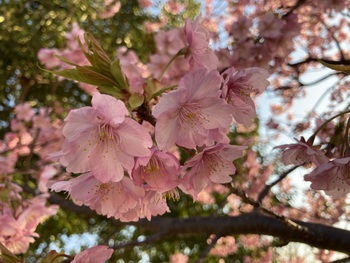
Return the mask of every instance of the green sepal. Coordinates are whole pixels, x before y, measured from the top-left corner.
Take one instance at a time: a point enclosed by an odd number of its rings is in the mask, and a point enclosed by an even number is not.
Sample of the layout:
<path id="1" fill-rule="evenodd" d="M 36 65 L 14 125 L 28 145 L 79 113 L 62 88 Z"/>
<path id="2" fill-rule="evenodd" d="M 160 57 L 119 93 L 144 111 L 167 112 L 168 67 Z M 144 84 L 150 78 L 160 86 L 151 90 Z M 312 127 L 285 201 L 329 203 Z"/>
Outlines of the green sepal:
<path id="1" fill-rule="evenodd" d="M 132 93 L 128 100 L 129 106 L 130 104 L 131 109 L 135 109 L 142 105 L 144 101 L 144 96 L 142 94 L 136 93 Z"/>

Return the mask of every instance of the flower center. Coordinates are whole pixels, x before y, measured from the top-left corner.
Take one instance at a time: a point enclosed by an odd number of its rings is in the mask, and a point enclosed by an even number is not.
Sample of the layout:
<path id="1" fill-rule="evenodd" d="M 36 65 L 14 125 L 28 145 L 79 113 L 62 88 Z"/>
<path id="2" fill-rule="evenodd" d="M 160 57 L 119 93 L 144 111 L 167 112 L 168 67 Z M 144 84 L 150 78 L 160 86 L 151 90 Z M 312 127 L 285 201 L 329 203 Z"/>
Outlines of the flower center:
<path id="1" fill-rule="evenodd" d="M 189 124 L 191 128 L 195 128 L 197 126 L 202 126 L 204 122 L 209 122 L 208 115 L 207 116 L 200 111 L 202 110 L 194 108 L 192 109 L 188 107 L 181 107 L 180 110 L 180 115 L 181 123 Z"/>

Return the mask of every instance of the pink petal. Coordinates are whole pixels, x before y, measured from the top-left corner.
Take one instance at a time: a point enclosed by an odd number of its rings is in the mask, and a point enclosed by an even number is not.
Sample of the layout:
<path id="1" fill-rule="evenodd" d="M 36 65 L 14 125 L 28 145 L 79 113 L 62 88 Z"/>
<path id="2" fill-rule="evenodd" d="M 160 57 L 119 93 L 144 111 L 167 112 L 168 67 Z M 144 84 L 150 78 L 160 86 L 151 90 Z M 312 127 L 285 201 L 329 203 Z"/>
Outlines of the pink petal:
<path id="1" fill-rule="evenodd" d="M 179 129 L 180 129 L 178 121 L 178 116 L 173 116 L 166 114 L 162 114 L 158 119 L 155 128 L 155 138 L 159 149 L 162 150 L 169 150 L 175 143 L 177 139 L 177 134 Z"/>
<path id="2" fill-rule="evenodd" d="M 90 167 L 91 171 L 96 178 L 103 183 L 107 183 L 111 181 L 116 182 L 120 181 L 124 175 L 124 170 L 122 166 L 121 160 L 119 160 L 120 149 L 116 145 L 112 144 L 111 145 L 109 141 L 105 141 L 107 142 L 101 143 L 91 152 L 90 161 Z M 128 156 L 124 161 L 129 162 L 132 157 Z"/>
<path id="3" fill-rule="evenodd" d="M 96 113 L 94 109 L 90 107 L 84 107 L 79 109 L 73 110 L 71 110 L 68 115 L 65 119 L 66 124 L 65 125 L 62 132 L 68 141 L 73 141 L 77 139 L 77 138 L 81 136 L 81 134 L 87 130 L 92 129 L 96 124 L 95 120 L 96 118 Z"/>
<path id="4" fill-rule="evenodd" d="M 116 133 L 117 133 L 120 140 L 120 147 L 124 152 L 133 156 L 149 156 L 151 153 L 149 149 L 153 144 L 151 137 L 147 130 L 137 122 L 130 118 L 126 118 L 122 125 L 121 125 L 116 129 Z"/>
<path id="5" fill-rule="evenodd" d="M 98 93 L 95 93 L 92 99 L 92 104 L 94 109 L 96 110 L 98 117 L 104 120 L 109 124 L 113 126 L 115 126 L 123 122 L 125 118 L 125 116 L 129 115 L 129 113 L 125 106 L 123 102 L 112 97 L 111 96 Z"/>

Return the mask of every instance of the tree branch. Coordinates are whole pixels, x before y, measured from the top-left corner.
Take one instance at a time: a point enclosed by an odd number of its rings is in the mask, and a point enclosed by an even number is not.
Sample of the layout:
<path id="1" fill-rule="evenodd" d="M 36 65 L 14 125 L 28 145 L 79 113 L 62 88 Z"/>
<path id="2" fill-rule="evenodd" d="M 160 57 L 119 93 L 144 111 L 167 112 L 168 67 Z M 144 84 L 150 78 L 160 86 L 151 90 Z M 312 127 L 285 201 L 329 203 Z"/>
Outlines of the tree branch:
<path id="1" fill-rule="evenodd" d="M 131 223 L 132 225 L 150 230 L 154 230 L 158 231 L 162 229 L 167 229 L 167 236 L 186 235 L 192 235 L 215 234 L 223 236 L 232 235 L 236 235 L 253 234 L 274 236 L 287 242 L 298 242 L 307 244 L 318 248 L 332 250 L 345 253 L 350 254 L 350 231 L 315 223 L 305 222 L 297 220 L 291 220 L 309 231 L 309 235 L 299 231 L 291 231 L 289 227 L 276 218 L 259 213 L 254 212 L 233 217 L 228 216 L 180 218 L 158 217 L 153 218 L 151 221 L 143 220 Z"/>
<path id="2" fill-rule="evenodd" d="M 304 222 L 299 220 L 287 219 L 307 230 L 303 231 L 292 230 L 289 226 L 276 217 L 269 215 L 265 215 L 257 212 L 253 212 L 236 216 L 218 216 L 198 217 L 182 218 L 160 217 L 153 217 L 150 222 L 146 219 L 142 219 L 137 222 L 130 222 L 126 223 L 115 220 L 116 225 L 132 225 L 148 231 L 153 231 L 157 233 L 145 240 L 117 246 L 118 248 L 133 245 L 141 245 L 159 241 L 163 238 L 181 235 L 208 235 L 215 234 L 219 236 L 253 234 L 274 236 L 286 242 L 298 242 L 310 245 L 318 248 L 332 250 L 349 254 L 350 256 L 350 231 L 337 228 L 316 223 Z M 49 202 L 60 205 L 64 209 L 87 215 L 96 215 L 96 213 L 85 206 L 78 206 L 56 194 L 49 197 Z"/>
<path id="3" fill-rule="evenodd" d="M 280 182 L 290 173 L 299 167 L 301 166 L 295 166 L 281 174 L 276 180 L 269 184 L 266 184 L 262 191 L 260 193 L 258 197 L 257 202 L 261 204 L 263 199 L 267 196 L 268 192 L 272 189 L 271 188 Z"/>

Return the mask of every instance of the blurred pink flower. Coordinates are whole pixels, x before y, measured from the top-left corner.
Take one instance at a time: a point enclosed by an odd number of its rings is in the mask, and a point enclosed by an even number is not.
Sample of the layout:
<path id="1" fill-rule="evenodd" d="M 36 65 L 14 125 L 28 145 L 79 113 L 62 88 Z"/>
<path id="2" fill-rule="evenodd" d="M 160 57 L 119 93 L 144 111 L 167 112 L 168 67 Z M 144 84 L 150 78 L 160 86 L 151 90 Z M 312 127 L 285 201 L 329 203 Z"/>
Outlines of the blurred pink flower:
<path id="1" fill-rule="evenodd" d="M 350 189 L 350 176 L 349 178 L 350 170 L 350 157 L 346 157 L 342 158 L 337 158 L 327 163 L 324 163 L 319 166 L 310 173 L 304 176 L 304 179 L 311 182 L 311 188 L 315 190 L 324 190 L 326 194 L 331 196 L 334 198 L 339 198 L 349 193 Z"/>
<path id="2" fill-rule="evenodd" d="M 60 160 L 63 165 L 66 166 L 68 172 L 81 173 L 91 171 L 97 179 L 103 183 L 120 181 L 124 175 L 124 169 L 131 170 L 134 165 L 134 157 L 143 157 L 151 155 L 149 149 L 152 145 L 152 140 L 147 130 L 131 118 L 125 116 L 129 114 L 123 102 L 107 95 L 96 93 L 92 99 L 92 107 L 85 107 L 71 111 L 65 120 L 66 123 L 63 132 L 65 139 Z"/>
<path id="3" fill-rule="evenodd" d="M 181 49 L 186 46 L 185 45 L 185 36 L 183 31 L 179 29 L 176 28 L 168 31 L 164 31 L 162 30 L 157 33 L 155 37 L 155 39 L 157 47 L 159 54 L 163 54 L 174 55 Z"/>
<path id="4" fill-rule="evenodd" d="M 32 119 L 35 114 L 34 110 L 28 102 L 26 102 L 22 104 L 19 104 L 15 107 L 16 119 L 20 120 L 29 121 Z"/>
<path id="5" fill-rule="evenodd" d="M 186 56 L 190 56 L 190 64 L 199 67 L 205 67 L 210 70 L 216 69 L 219 64 L 219 62 L 213 50 L 209 49 L 209 34 L 208 30 L 203 27 L 200 23 L 201 18 L 199 15 L 191 24 L 190 20 L 186 20 L 184 29 L 185 31 L 187 41 L 189 45 Z"/>
<path id="6" fill-rule="evenodd" d="M 296 165 L 300 165 L 304 164 L 308 165 L 312 163 L 318 166 L 329 161 L 329 160 L 322 151 L 318 149 L 311 146 L 305 142 L 304 137 L 300 140 L 295 139 L 297 143 L 291 144 L 287 144 L 274 147 L 274 149 L 282 149 L 282 155 L 281 160 L 284 165 L 288 165 L 292 164 Z"/>
<path id="7" fill-rule="evenodd" d="M 222 74 L 225 80 L 225 84 L 223 90 L 223 96 L 234 109 L 231 113 L 236 121 L 243 124 L 248 127 L 251 126 L 256 115 L 255 104 L 251 97 L 251 93 L 255 94 L 262 93 L 268 86 L 270 81 L 266 81 L 270 74 L 265 70 L 261 68 L 253 67 L 255 68 L 249 68 L 237 71 L 232 68 L 228 69 Z"/>
<path id="8" fill-rule="evenodd" d="M 239 146 L 219 143 L 219 144 L 206 148 L 186 162 L 183 168 L 184 170 L 191 169 L 184 174 L 182 183 L 180 186 L 183 191 L 191 195 L 196 200 L 198 194 L 210 183 L 217 183 L 222 184 L 231 182 L 232 178 L 231 176 L 235 173 L 236 169 L 232 161 L 239 158 L 243 155 L 243 150 L 247 148 L 246 146 Z"/>
<path id="9" fill-rule="evenodd" d="M 114 4 L 113 1 L 107 0 L 104 1 L 105 9 L 105 10 L 100 11 L 98 14 L 100 18 L 105 19 L 112 17 L 117 13 L 118 13 L 121 7 L 121 2 L 117 1 Z"/>
<path id="10" fill-rule="evenodd" d="M 85 250 L 81 252 L 76 255 L 71 263 L 102 263 L 109 259 L 112 255 L 113 253 L 113 249 L 108 248 L 107 246 L 100 245 Z"/>
<path id="11" fill-rule="evenodd" d="M 179 252 L 176 253 L 170 256 L 170 262 L 168 263 L 187 263 L 188 261 L 188 256 L 185 255 Z"/>
<path id="12" fill-rule="evenodd" d="M 259 22 L 259 28 L 260 34 L 262 37 L 269 38 L 277 38 L 281 36 L 282 34 L 282 29 L 284 25 L 282 19 L 278 19 L 273 13 L 269 13 L 262 17 Z"/>
<path id="13" fill-rule="evenodd" d="M 178 89 L 170 92 L 162 96 L 158 104 L 154 107 L 153 114 L 157 119 L 155 130 L 155 137 L 160 150 L 169 150 L 175 143 L 186 148 L 194 148 L 197 146 L 202 146 L 210 134 L 209 130 L 224 129 L 230 125 L 232 118 L 230 114 L 232 110 L 231 106 L 226 103 L 226 101 L 220 98 L 221 91 L 220 88 L 222 81 L 221 77 L 217 71 L 208 71 L 205 69 L 200 69 L 186 74 L 180 81 Z"/>
<path id="14" fill-rule="evenodd" d="M 51 69 L 58 66 L 62 63 L 55 55 L 60 55 L 59 51 L 57 49 L 53 48 L 44 48 L 40 49 L 37 55 L 37 56 L 41 63 L 45 64 L 45 66 L 47 69 Z"/>

